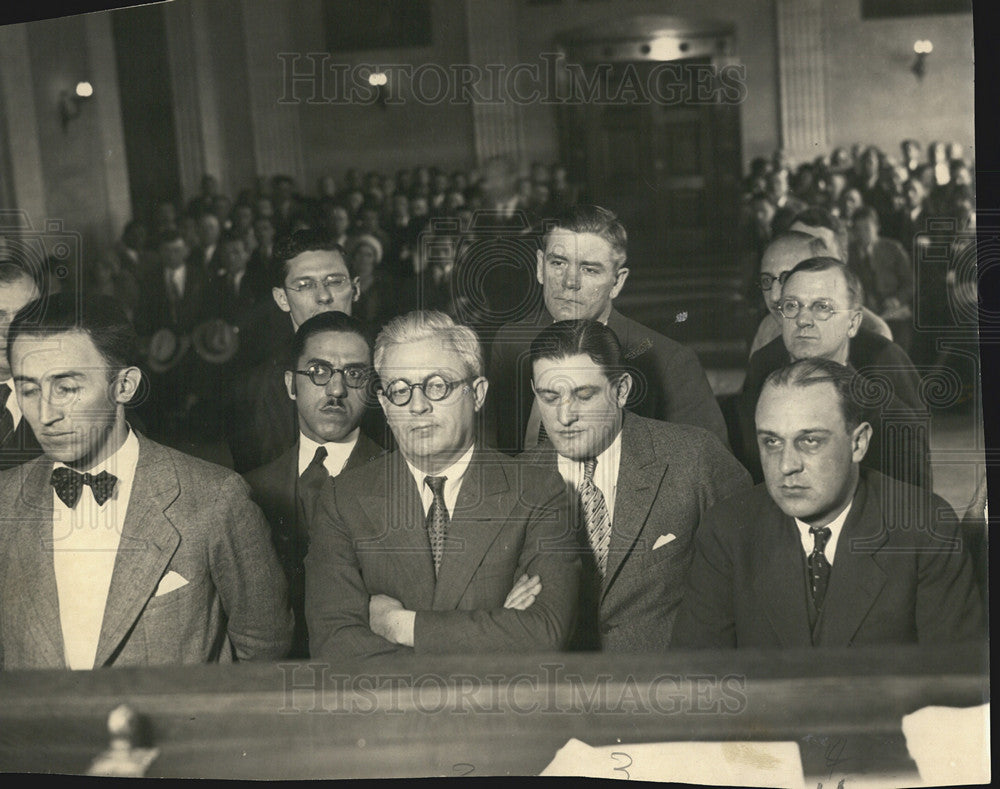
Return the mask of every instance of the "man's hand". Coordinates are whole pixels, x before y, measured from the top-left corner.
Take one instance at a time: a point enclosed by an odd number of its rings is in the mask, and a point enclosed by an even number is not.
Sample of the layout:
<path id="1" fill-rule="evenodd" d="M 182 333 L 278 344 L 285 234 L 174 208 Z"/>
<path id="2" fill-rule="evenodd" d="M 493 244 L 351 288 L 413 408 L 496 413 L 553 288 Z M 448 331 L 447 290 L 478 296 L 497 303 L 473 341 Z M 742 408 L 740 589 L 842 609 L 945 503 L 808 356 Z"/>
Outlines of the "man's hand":
<path id="1" fill-rule="evenodd" d="M 539 576 L 529 576 L 525 573 L 518 580 L 508 595 L 504 604 L 505 609 L 525 610 L 533 604 L 542 587 Z"/>
<path id="2" fill-rule="evenodd" d="M 406 610 L 399 601 L 386 595 L 379 594 L 371 596 L 369 606 L 369 628 L 376 634 L 394 643 L 413 647 L 413 642 L 415 612 Z"/>

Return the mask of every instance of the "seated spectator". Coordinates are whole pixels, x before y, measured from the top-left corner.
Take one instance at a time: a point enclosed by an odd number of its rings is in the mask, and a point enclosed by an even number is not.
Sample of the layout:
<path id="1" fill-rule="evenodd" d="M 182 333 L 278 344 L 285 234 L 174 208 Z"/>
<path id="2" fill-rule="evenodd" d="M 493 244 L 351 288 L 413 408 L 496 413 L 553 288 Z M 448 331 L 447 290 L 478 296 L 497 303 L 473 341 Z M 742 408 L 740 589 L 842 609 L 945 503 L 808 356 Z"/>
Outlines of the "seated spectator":
<path id="1" fill-rule="evenodd" d="M 859 373 L 857 396 L 864 401 L 866 420 L 873 426 L 872 449 L 863 462 L 866 466 L 908 483 L 932 489 L 929 450 L 926 437 L 927 415 L 921 396 L 920 377 L 906 353 L 895 343 L 861 329 L 862 288 L 856 275 L 838 259 L 827 257 L 814 257 L 797 264 L 785 279 L 778 308 L 782 316 L 782 336 L 766 345 L 751 356 L 739 406 L 744 464 L 758 483 L 762 475 L 755 437 L 753 416 L 764 381 L 771 372 L 799 359 L 824 358 L 851 367 Z M 883 414 L 891 414 L 895 428 L 890 431 L 884 427 Z M 910 429 L 902 429 L 903 421 Z"/>
<path id="2" fill-rule="evenodd" d="M 912 304 L 913 300 L 913 271 L 909 255 L 897 241 L 880 237 L 879 215 L 872 208 L 865 206 L 855 214 L 854 227 L 854 238 L 850 247 L 848 264 L 862 282 L 865 305 L 888 323 L 897 344 L 905 351 L 909 351 L 913 320 Z"/>
<path id="3" fill-rule="evenodd" d="M 309 658 L 309 650 L 304 608 L 305 593 L 303 561 L 309 546 L 308 521 L 323 483 L 344 471 L 362 466 L 382 453 L 382 448 L 360 430 L 359 425 L 367 407 L 368 384 L 371 378 L 371 339 L 363 323 L 338 311 L 319 313 L 305 321 L 296 333 L 284 377 L 287 395 L 294 403 L 298 418 L 299 433 L 295 443 L 273 461 L 244 475 L 253 492 L 254 501 L 262 508 L 271 528 L 271 537 L 287 579 L 295 622 L 295 633 L 289 657 L 295 659 Z"/>
<path id="4" fill-rule="evenodd" d="M 696 533 L 694 557 L 674 631 L 675 648 L 761 648 L 844 647 L 871 644 L 943 644 L 983 638 L 985 622 L 969 556 L 960 539 L 957 520 L 950 506 L 938 496 L 929 496 L 864 466 L 873 430 L 855 401 L 856 384 L 850 369 L 826 359 L 809 358 L 775 370 L 766 378 L 755 412 L 755 436 L 764 465 L 764 484 L 732 497 L 710 509 Z"/>

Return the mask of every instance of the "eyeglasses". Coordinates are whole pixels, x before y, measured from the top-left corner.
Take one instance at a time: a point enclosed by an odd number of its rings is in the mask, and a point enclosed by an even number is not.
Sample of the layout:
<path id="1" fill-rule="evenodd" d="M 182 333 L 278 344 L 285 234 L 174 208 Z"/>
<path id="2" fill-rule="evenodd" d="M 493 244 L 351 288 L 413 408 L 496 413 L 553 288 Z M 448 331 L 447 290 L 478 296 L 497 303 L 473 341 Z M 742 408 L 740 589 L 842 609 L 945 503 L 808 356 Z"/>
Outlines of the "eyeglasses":
<path id="1" fill-rule="evenodd" d="M 350 278 L 341 274 L 332 274 L 327 276 L 320 282 L 312 278 L 302 278 L 294 280 L 291 284 L 285 284 L 285 288 L 296 292 L 311 291 L 321 287 L 336 291 L 344 289 L 344 287 L 350 284 Z"/>
<path id="2" fill-rule="evenodd" d="M 370 379 L 371 371 L 368 367 L 354 366 L 343 368 L 337 368 L 324 363 L 317 362 L 309 365 L 306 370 L 295 370 L 296 374 L 308 376 L 313 384 L 319 387 L 325 387 L 337 372 L 343 375 L 345 386 L 355 389 L 364 387 Z"/>
<path id="3" fill-rule="evenodd" d="M 778 277 L 765 273 L 759 274 L 759 285 L 761 290 L 765 292 L 770 291 L 775 281 L 777 281 L 780 287 L 784 284 L 791 272 L 790 270 L 781 272 Z"/>
<path id="4" fill-rule="evenodd" d="M 831 301 L 825 300 L 818 300 L 807 306 L 795 299 L 789 298 L 781 301 L 778 305 L 778 310 L 785 319 L 795 319 L 803 309 L 807 311 L 818 321 L 827 321 L 835 313 L 853 311 L 836 309 Z"/>
<path id="5" fill-rule="evenodd" d="M 475 379 L 475 375 L 454 381 L 448 381 L 438 374 L 432 374 L 421 382 L 415 383 L 410 383 L 403 379 L 396 379 L 380 390 L 389 401 L 397 406 L 405 406 L 411 401 L 413 389 L 420 388 L 426 399 L 435 402 L 445 399 L 457 387 Z"/>

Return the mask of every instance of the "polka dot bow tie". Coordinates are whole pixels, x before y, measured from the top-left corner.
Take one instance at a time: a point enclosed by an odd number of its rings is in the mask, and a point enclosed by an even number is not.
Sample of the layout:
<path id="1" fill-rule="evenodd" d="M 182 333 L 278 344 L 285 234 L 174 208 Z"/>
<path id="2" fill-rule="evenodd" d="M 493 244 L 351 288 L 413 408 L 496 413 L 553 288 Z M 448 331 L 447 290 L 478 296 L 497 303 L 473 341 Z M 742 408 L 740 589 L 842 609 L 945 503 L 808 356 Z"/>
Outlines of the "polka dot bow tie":
<path id="1" fill-rule="evenodd" d="M 95 476 L 88 473 L 80 473 L 65 467 L 60 467 L 53 470 L 51 478 L 51 484 L 54 488 L 56 493 L 66 506 L 71 508 L 75 506 L 79 499 L 84 485 L 91 486 L 95 500 L 99 506 L 104 504 L 113 494 L 118 478 L 104 470 Z"/>

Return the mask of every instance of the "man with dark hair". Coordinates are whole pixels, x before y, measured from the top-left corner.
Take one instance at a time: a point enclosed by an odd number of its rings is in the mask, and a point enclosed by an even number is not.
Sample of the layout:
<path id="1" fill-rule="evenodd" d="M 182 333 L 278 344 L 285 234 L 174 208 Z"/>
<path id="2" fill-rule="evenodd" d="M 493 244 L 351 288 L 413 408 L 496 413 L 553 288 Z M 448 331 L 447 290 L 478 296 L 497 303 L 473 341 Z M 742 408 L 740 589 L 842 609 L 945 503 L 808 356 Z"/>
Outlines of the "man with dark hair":
<path id="1" fill-rule="evenodd" d="M 704 510 L 730 493 L 750 487 L 750 476 L 715 435 L 702 428 L 647 419 L 624 410 L 633 381 L 623 365 L 621 347 L 612 329 L 594 320 L 557 321 L 541 331 L 531 343 L 532 384 L 549 441 L 521 455 L 524 460 L 559 471 L 578 505 L 578 540 L 584 555 L 578 623 L 572 647 L 617 652 L 661 652 L 670 647 L 672 629 L 692 553 L 694 534 Z"/>
<path id="2" fill-rule="evenodd" d="M 761 480 L 762 474 L 754 430 L 753 413 L 764 381 L 771 372 L 799 359 L 822 358 L 848 365 L 860 373 L 858 396 L 867 399 L 866 418 L 873 426 L 872 449 L 865 457 L 864 464 L 891 477 L 931 489 L 931 469 L 926 434 L 927 412 L 921 398 L 921 379 L 906 353 L 897 345 L 877 335 L 860 329 L 863 290 L 857 276 L 838 259 L 827 257 L 814 257 L 797 264 L 785 280 L 778 308 L 782 316 L 782 335 L 753 354 L 749 363 L 739 407 L 744 462 L 756 482 Z"/>
<path id="3" fill-rule="evenodd" d="M 379 399 L 400 449 L 323 485 L 310 526 L 310 547 L 305 560 L 306 606 L 311 656 L 333 661 L 409 654 L 539 652 L 561 649 L 570 637 L 576 609 L 580 562 L 574 548 L 568 496 L 558 475 L 483 447 L 477 439 L 475 422 L 488 390 L 480 344 L 474 331 L 439 312 L 423 311 L 396 317 L 377 336 L 373 363 L 379 378 Z"/>
<path id="4" fill-rule="evenodd" d="M 854 400 L 857 382 L 851 369 L 827 359 L 809 357 L 769 374 L 756 409 L 756 436 L 763 460 L 765 483 L 710 508 L 698 530 L 690 575 L 674 631 L 674 646 L 688 648 L 763 648 L 840 647 L 871 644 L 946 643 L 981 638 L 985 624 L 970 561 L 959 537 L 958 520 L 945 500 L 861 467 L 872 431 Z"/>
<path id="5" fill-rule="evenodd" d="M 135 332 L 119 306 L 109 297 L 86 298 L 78 307 L 76 299 L 61 295 L 50 298 L 36 319 L 21 311 L 11 325 L 7 352 L 21 407 L 45 454 L 27 465 L 0 474 L 0 585 L 0 662 L 3 668 L 91 668 L 275 659 L 283 656 L 290 645 L 292 623 L 287 604 L 286 583 L 270 543 L 263 515 L 250 500 L 246 484 L 230 471 L 154 443 L 129 427 L 124 408 L 140 390 L 142 376 L 135 364 Z"/>
<path id="6" fill-rule="evenodd" d="M 22 265 L 10 260 L 2 260 L 0 264 L 0 471 L 26 462 L 40 454 L 41 449 L 28 422 L 24 418 L 14 393 L 14 386 L 7 354 L 7 333 L 11 322 L 21 309 L 40 298 L 41 291 L 39 276 L 34 275 Z"/>
<path id="7" fill-rule="evenodd" d="M 489 378 L 499 389 L 487 414 L 490 431 L 499 450 L 514 453 L 538 445 L 540 421 L 531 388 L 531 374 L 528 351 L 531 342 L 540 330 L 557 320 L 576 319 L 596 320 L 610 327 L 621 342 L 627 368 L 636 384 L 625 407 L 642 416 L 709 429 L 728 445 L 726 423 L 704 372 L 694 352 L 676 342 L 622 315 L 613 308 L 613 300 L 623 289 L 629 270 L 625 267 L 627 236 L 624 226 L 613 212 L 597 206 L 575 206 L 557 220 L 546 235 L 544 247 L 536 255 L 536 278 L 542 286 L 544 304 L 528 317 L 504 325 L 492 343 Z"/>
<path id="8" fill-rule="evenodd" d="M 371 376 L 371 338 L 366 327 L 358 320 L 338 311 L 320 313 L 306 320 L 296 332 L 284 377 L 288 397 L 294 402 L 298 418 L 299 435 L 296 443 L 270 463 L 244 475 L 252 488 L 254 500 L 261 506 L 271 527 L 274 544 L 288 580 L 292 607 L 296 620 L 296 632 L 289 658 L 309 657 L 308 638 L 304 616 L 304 576 L 303 561 L 308 545 L 308 518 L 319 490 L 326 480 L 337 476 L 343 471 L 363 465 L 381 453 L 383 449 L 362 432 L 359 426 L 366 409 Z"/>
<path id="9" fill-rule="evenodd" d="M 272 338 L 259 337 L 254 344 L 270 341 L 271 346 L 264 360 L 256 365 L 246 377 L 227 425 L 227 438 L 236 471 L 243 473 L 270 462 L 294 444 L 298 433 L 296 412 L 285 387 L 285 364 L 295 330 L 313 315 L 334 310 L 350 315 L 359 296 L 358 279 L 346 259 L 342 248 L 320 230 L 300 230 L 276 240 L 271 263 L 271 293 L 278 310 L 287 314 L 288 320 L 270 310 L 274 320 L 262 317 L 261 323 L 270 327 Z"/>

